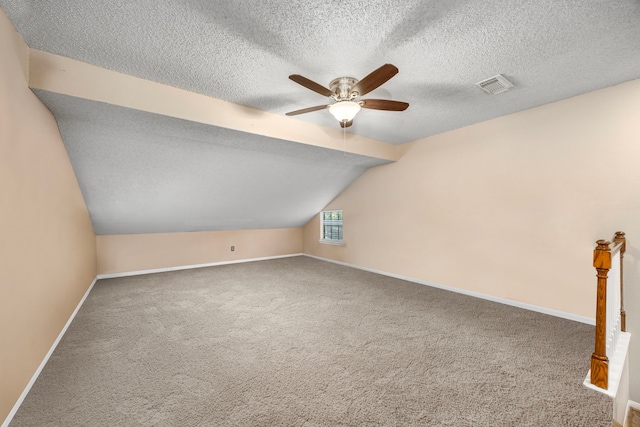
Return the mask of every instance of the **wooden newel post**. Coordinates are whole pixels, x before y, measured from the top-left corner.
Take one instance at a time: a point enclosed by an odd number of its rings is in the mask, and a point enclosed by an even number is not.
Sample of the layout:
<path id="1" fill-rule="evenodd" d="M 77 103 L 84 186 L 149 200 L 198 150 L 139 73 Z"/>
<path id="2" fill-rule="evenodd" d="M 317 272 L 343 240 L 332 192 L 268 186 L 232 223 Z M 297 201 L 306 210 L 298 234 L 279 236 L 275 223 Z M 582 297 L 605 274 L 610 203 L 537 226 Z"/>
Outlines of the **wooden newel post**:
<path id="1" fill-rule="evenodd" d="M 608 358 L 606 354 L 606 299 L 607 295 L 606 291 L 608 272 L 611 267 L 611 259 L 610 242 L 603 240 L 598 240 L 596 249 L 594 251 L 593 265 L 597 271 L 597 298 L 596 317 L 595 340 L 595 349 L 591 357 L 591 383 L 601 388 L 608 389 Z"/>
<path id="2" fill-rule="evenodd" d="M 623 264 L 624 256 L 626 249 L 626 240 L 625 233 L 619 231 L 615 233 L 614 241 L 616 244 L 621 242 L 620 253 L 620 305 L 621 327 L 621 332 L 626 332 L 626 313 L 624 307 L 624 288 L 623 284 L 624 280 L 624 273 Z"/>

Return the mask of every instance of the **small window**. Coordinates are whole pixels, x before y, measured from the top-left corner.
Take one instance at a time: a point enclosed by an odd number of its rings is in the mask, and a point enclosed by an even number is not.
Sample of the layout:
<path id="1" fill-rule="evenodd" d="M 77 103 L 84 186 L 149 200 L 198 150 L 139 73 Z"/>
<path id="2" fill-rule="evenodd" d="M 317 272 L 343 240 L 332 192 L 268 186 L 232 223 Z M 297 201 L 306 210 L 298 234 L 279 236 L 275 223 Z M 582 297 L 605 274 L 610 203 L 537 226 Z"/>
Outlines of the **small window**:
<path id="1" fill-rule="evenodd" d="M 343 214 L 342 210 L 332 210 L 330 211 L 325 211 L 321 212 L 321 242 L 343 244 Z"/>

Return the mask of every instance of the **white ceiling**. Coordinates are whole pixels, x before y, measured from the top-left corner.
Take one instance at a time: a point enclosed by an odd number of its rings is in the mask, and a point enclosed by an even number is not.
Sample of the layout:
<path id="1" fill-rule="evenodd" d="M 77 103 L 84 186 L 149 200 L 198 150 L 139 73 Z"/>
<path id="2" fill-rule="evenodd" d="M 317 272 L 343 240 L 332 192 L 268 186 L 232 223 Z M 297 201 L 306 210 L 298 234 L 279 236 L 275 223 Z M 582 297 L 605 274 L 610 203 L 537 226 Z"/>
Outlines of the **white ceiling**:
<path id="1" fill-rule="evenodd" d="M 53 111 L 88 208 L 97 234 L 129 234 L 159 232 L 300 227 L 368 168 L 389 162 L 383 160 L 245 133 L 44 91 L 36 90 L 37 96 Z"/>
<path id="2" fill-rule="evenodd" d="M 289 74 L 301 74 L 325 86 L 337 76 L 363 77 L 386 62 L 398 66 L 400 73 L 366 97 L 406 101 L 412 105 L 404 112 L 361 111 L 348 131 L 396 145 L 634 79 L 640 78 L 640 0 L 584 0 L 386 1 L 270 0 L 265 1 L 145 0 L 65 0 L 0 0 L 0 4 L 30 47 L 228 101 L 279 114 L 325 103 L 327 99 L 287 79 Z M 359 175 L 379 160 L 253 135 L 41 91 L 36 93 L 55 114 L 98 234 L 300 226 Z M 516 84 L 511 91 L 493 96 L 482 92 L 474 83 L 500 73 Z M 327 127 L 339 126 L 326 110 L 295 117 Z"/>

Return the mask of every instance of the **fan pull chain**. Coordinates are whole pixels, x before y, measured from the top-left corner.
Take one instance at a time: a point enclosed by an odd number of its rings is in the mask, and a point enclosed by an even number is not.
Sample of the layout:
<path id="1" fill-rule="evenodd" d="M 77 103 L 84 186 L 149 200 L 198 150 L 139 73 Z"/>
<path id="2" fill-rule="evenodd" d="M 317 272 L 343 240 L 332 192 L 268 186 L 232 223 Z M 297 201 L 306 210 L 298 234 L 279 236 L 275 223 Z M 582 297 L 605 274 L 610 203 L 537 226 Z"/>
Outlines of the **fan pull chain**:
<path id="1" fill-rule="evenodd" d="M 343 127 L 343 158 L 347 159 L 346 158 L 346 127 Z"/>

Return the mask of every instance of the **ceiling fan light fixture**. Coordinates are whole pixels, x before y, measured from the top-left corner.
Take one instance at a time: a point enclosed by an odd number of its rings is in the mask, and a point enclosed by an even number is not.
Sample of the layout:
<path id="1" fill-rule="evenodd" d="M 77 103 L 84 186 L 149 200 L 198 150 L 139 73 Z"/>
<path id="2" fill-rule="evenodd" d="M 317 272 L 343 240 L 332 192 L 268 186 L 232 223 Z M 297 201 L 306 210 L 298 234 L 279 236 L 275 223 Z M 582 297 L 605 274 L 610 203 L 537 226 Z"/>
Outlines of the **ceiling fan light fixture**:
<path id="1" fill-rule="evenodd" d="M 359 103 L 352 101 L 339 101 L 335 103 L 330 105 L 329 108 L 330 113 L 340 122 L 348 122 L 352 120 L 360 110 L 361 108 Z"/>
<path id="2" fill-rule="evenodd" d="M 374 110 L 403 111 L 409 107 L 408 103 L 399 101 L 380 99 L 367 99 L 359 100 L 358 98 L 376 89 L 398 73 L 398 68 L 391 64 L 384 64 L 360 80 L 350 77 L 341 77 L 333 80 L 327 88 L 303 76 L 296 74 L 290 75 L 289 79 L 312 91 L 329 98 L 336 102 L 328 105 L 320 105 L 288 112 L 286 116 L 294 116 L 321 110 L 328 108 L 331 114 L 339 121 L 342 128 L 351 127 L 354 118 L 361 108 Z"/>

